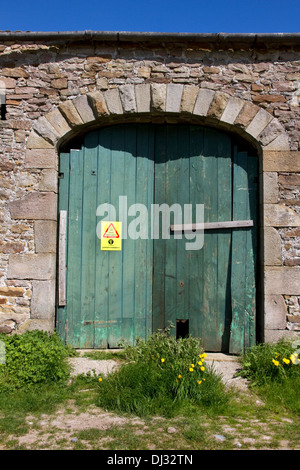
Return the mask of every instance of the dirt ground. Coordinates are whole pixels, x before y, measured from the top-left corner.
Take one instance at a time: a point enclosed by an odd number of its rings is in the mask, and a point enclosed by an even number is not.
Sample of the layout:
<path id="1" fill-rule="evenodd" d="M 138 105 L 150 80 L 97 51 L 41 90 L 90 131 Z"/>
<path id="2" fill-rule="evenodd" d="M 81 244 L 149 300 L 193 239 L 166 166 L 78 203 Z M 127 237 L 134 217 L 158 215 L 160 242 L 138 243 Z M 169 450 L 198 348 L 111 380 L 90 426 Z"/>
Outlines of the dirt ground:
<path id="1" fill-rule="evenodd" d="M 27 416 L 28 431 L 20 436 L 9 436 L 8 441 L 12 442 L 13 446 L 0 445 L 0 450 L 6 450 L 16 447 L 28 450 L 35 449 L 55 450 L 60 449 L 66 450 L 119 449 L 126 449 L 133 445 L 137 449 L 147 448 L 154 450 L 180 448 L 181 442 L 187 443 L 183 440 L 185 423 L 179 420 L 171 423 L 163 418 L 156 417 L 149 421 L 138 418 L 132 418 L 117 416 L 94 406 L 89 407 L 81 413 L 71 400 L 53 415 Z M 273 438 L 272 426 L 286 426 L 286 424 L 295 425 L 294 421 L 268 424 L 258 419 L 247 420 L 240 418 L 235 423 L 229 425 L 225 417 L 220 416 L 217 424 L 219 432 L 215 434 L 212 430 L 210 438 L 220 450 L 230 441 L 234 449 L 262 449 L 267 450 L 272 448 L 271 443 Z M 225 385 L 237 387 L 242 393 L 247 391 L 247 383 L 244 379 L 234 376 L 241 366 L 234 357 L 221 354 L 208 354 L 206 361 L 215 368 L 216 372 L 220 373 Z M 95 360 L 82 357 L 70 358 L 74 375 L 93 371 L 97 373 L 107 374 L 118 367 L 118 363 L 112 360 Z M 289 441 L 283 438 L 279 443 L 279 450 L 289 450 Z M 205 429 L 210 423 L 199 423 L 199 428 Z M 88 389 L 82 391 L 88 393 Z"/>

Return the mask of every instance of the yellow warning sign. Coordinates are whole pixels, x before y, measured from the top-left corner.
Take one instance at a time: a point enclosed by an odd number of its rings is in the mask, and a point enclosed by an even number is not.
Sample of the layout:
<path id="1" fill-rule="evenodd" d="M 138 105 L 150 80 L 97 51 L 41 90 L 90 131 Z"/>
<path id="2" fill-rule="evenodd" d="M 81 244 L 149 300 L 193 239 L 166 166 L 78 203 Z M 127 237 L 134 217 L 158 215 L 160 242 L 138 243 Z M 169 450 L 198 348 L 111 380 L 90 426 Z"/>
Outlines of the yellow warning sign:
<path id="1" fill-rule="evenodd" d="M 101 250 L 120 251 L 122 248 L 122 236 L 121 229 L 122 223 L 114 221 L 101 221 Z"/>

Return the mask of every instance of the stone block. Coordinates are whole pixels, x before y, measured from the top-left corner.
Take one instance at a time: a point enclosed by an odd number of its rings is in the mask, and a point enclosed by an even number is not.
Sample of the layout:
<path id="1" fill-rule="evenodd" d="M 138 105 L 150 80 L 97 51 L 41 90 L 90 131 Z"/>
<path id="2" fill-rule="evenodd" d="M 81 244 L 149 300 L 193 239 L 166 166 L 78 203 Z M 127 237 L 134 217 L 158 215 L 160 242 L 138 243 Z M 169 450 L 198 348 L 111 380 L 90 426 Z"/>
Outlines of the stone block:
<path id="1" fill-rule="evenodd" d="M 300 267 L 268 267 L 268 265 L 265 269 L 265 295 L 272 295 L 276 294 L 289 295 L 300 295 Z"/>
<path id="2" fill-rule="evenodd" d="M 53 169 L 57 169 L 57 155 L 54 149 L 30 149 L 26 151 L 25 160 L 25 168 Z"/>
<path id="3" fill-rule="evenodd" d="M 199 89 L 198 95 L 196 100 L 195 105 L 193 112 L 194 115 L 205 116 L 206 116 L 214 97 L 215 93 L 215 91 L 208 89 Z"/>
<path id="4" fill-rule="evenodd" d="M 139 84 L 135 86 L 136 105 L 138 114 L 139 113 L 146 113 L 150 112 L 151 101 L 150 92 L 150 84 Z"/>
<path id="5" fill-rule="evenodd" d="M 300 172 L 300 151 L 284 151 L 268 150 L 264 149 L 263 154 L 263 170 L 272 172 L 276 171 L 281 172 L 279 171 L 286 172 Z"/>
<path id="6" fill-rule="evenodd" d="M 30 219 L 34 220 L 38 219 L 55 220 L 57 219 L 57 195 L 51 192 L 32 192 L 21 199 L 13 201 L 8 204 L 12 219 Z"/>
<path id="7" fill-rule="evenodd" d="M 252 103 L 247 101 L 238 115 L 234 122 L 234 125 L 242 128 L 246 128 L 251 122 L 253 120 L 257 113 L 259 108 L 255 105 Z"/>
<path id="8" fill-rule="evenodd" d="M 165 84 L 157 83 L 152 83 L 151 86 L 151 107 L 152 111 L 160 112 L 164 112 L 166 108 L 166 86 Z"/>
<path id="9" fill-rule="evenodd" d="M 264 203 L 267 204 L 277 204 L 278 202 L 279 195 L 278 182 L 278 173 L 276 172 L 264 172 L 263 175 L 263 187 Z"/>
<path id="10" fill-rule="evenodd" d="M 215 92 L 214 97 L 211 103 L 207 112 L 207 116 L 213 117 L 214 118 L 220 120 L 228 104 L 230 97 L 230 96 L 224 93 L 220 92 Z"/>
<path id="11" fill-rule="evenodd" d="M 44 169 L 41 174 L 41 178 L 39 183 L 39 187 L 40 191 L 49 191 L 57 193 L 58 185 L 58 178 L 57 171 L 54 169 Z"/>
<path id="12" fill-rule="evenodd" d="M 231 97 L 233 98 L 230 98 L 226 107 L 221 117 L 221 121 L 229 124 L 233 124 L 242 109 L 244 105 L 244 101 L 238 98 L 237 98 Z"/>
<path id="13" fill-rule="evenodd" d="M 259 110 L 246 129 L 246 132 L 252 136 L 252 137 L 257 138 L 262 132 L 265 128 L 270 122 L 273 118 L 272 115 L 263 109 L 259 109 Z"/>
<path id="14" fill-rule="evenodd" d="M 0 296 L 13 297 L 23 297 L 25 293 L 25 288 L 23 287 L 5 286 L 1 286 L 0 289 Z"/>
<path id="15" fill-rule="evenodd" d="M 183 113 L 187 113 L 192 114 L 193 112 L 197 96 L 198 96 L 199 88 L 198 86 L 190 85 L 185 85 L 183 90 L 181 103 L 181 107 L 180 111 Z"/>
<path id="16" fill-rule="evenodd" d="M 99 91 L 90 92 L 87 96 L 89 103 L 90 103 L 96 118 L 104 115 L 108 115 L 109 113 L 103 93 Z"/>
<path id="17" fill-rule="evenodd" d="M 92 107 L 90 106 L 89 101 L 86 95 L 81 95 L 77 97 L 72 101 L 81 118 L 84 123 L 87 123 L 95 120 L 95 118 Z"/>
<path id="18" fill-rule="evenodd" d="M 273 141 L 280 135 L 285 133 L 284 129 L 277 119 L 274 119 L 270 121 L 270 122 L 265 128 L 263 131 L 258 137 L 259 142 L 264 146 L 266 146 L 272 142 Z"/>
<path id="19" fill-rule="evenodd" d="M 55 281 L 53 280 L 39 281 L 41 280 L 34 280 L 32 283 L 32 289 L 31 312 L 31 319 L 51 320 L 54 319 L 55 313 Z"/>
<path id="20" fill-rule="evenodd" d="M 282 264 L 281 238 L 277 230 L 273 227 L 264 227 L 264 265 L 269 266 L 281 266 Z"/>
<path id="21" fill-rule="evenodd" d="M 166 106 L 166 112 L 171 112 L 178 113 L 180 112 L 180 108 L 183 90 L 183 85 L 175 84 L 171 83 L 167 85 Z"/>
<path id="22" fill-rule="evenodd" d="M 56 253 L 57 237 L 57 226 L 56 221 L 48 220 L 37 220 L 34 224 L 34 229 L 35 249 L 36 253 Z"/>
<path id="23" fill-rule="evenodd" d="M 27 143 L 26 145 L 27 149 L 53 149 L 53 143 L 51 143 L 46 140 L 38 134 L 33 130 L 32 130 L 28 138 Z"/>
<path id="24" fill-rule="evenodd" d="M 276 150 L 281 151 L 279 150 L 286 151 L 290 149 L 290 147 L 289 138 L 287 134 L 282 134 L 277 137 L 271 142 L 267 145 L 265 146 L 265 150 Z"/>
<path id="25" fill-rule="evenodd" d="M 283 296 L 275 294 L 273 295 L 265 295 L 265 328 L 270 329 L 278 330 L 279 329 L 286 329 L 286 319 L 287 311 L 285 302 Z"/>
<path id="26" fill-rule="evenodd" d="M 296 227 L 300 226 L 300 216 L 292 209 L 286 206 L 278 204 L 265 204 L 264 209 L 264 226 L 285 227 Z"/>
<path id="27" fill-rule="evenodd" d="M 277 343 L 281 340 L 284 339 L 288 340 L 299 339 L 299 335 L 298 335 L 294 332 L 286 330 L 272 330 L 266 329 L 265 332 L 265 336 L 264 340 L 266 343 L 273 344 Z"/>
<path id="28" fill-rule="evenodd" d="M 119 86 L 120 98 L 124 112 L 125 113 L 135 113 L 136 111 L 136 105 L 135 92 L 134 85 L 130 84 Z"/>
<path id="29" fill-rule="evenodd" d="M 40 118 L 35 121 L 33 126 L 35 131 L 45 139 L 51 143 L 55 144 L 59 138 L 61 136 L 60 135 L 56 130 L 50 123 L 46 118 L 45 116 L 41 116 Z"/>
<path id="30" fill-rule="evenodd" d="M 61 113 L 58 109 L 59 108 L 55 108 L 44 116 L 46 117 L 46 118 L 57 132 L 60 136 L 62 136 L 70 131 L 71 129 L 69 125 Z"/>
<path id="31" fill-rule="evenodd" d="M 76 108 L 71 100 L 68 100 L 59 105 L 59 109 L 71 127 L 72 127 L 83 124 L 83 121 Z"/>
<path id="32" fill-rule="evenodd" d="M 49 320 L 41 319 L 28 319 L 21 323 L 16 330 L 16 334 L 22 334 L 28 331 L 41 330 L 39 331 L 53 332 L 54 328 L 54 318 L 53 318 Z"/>
<path id="33" fill-rule="evenodd" d="M 56 265 L 56 258 L 55 254 L 49 253 L 41 253 L 37 254 L 14 254 L 10 255 L 9 262 L 7 278 L 10 279 L 20 279 L 43 280 L 48 280 L 55 279 Z"/>
<path id="34" fill-rule="evenodd" d="M 120 98 L 119 91 L 117 88 L 113 88 L 106 91 L 104 93 L 105 98 L 107 107 L 111 115 L 112 114 L 123 114 L 123 110 L 122 105 Z"/>

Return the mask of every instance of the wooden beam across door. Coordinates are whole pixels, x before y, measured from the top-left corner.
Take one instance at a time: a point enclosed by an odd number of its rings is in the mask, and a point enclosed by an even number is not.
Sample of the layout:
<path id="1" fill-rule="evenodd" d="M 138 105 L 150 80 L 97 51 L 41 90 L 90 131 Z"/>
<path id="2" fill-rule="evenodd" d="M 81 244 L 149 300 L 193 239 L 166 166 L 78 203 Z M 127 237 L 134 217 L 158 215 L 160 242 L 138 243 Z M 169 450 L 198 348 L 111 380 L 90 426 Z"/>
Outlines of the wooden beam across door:
<path id="1" fill-rule="evenodd" d="M 233 228 L 246 228 L 254 226 L 253 220 L 240 220 L 238 221 L 234 221 L 212 222 L 207 223 L 183 224 L 171 225 L 169 229 L 173 232 L 181 232 L 186 231 L 184 232 L 190 231 L 194 232 L 198 230 L 224 229 Z"/>

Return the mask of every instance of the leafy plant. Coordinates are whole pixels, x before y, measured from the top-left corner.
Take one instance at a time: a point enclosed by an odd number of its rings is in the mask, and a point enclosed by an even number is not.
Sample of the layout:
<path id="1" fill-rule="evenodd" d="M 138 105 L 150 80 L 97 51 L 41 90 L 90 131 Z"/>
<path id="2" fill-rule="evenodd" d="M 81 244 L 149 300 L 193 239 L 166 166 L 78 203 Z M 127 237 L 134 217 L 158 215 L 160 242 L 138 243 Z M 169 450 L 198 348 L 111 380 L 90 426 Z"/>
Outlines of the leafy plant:
<path id="1" fill-rule="evenodd" d="M 99 405 L 110 410 L 133 413 L 141 416 L 157 414 L 162 414 L 166 416 L 174 416 L 184 406 L 189 402 L 203 406 L 222 405 L 227 402 L 227 397 L 223 389 L 223 385 L 220 378 L 211 370 L 206 367 L 205 360 L 206 355 L 203 351 L 200 340 L 192 337 L 177 339 L 170 334 L 170 328 L 153 334 L 146 341 L 138 340 L 135 346 L 127 346 L 124 352 L 129 362 L 121 366 L 118 371 L 105 378 L 100 378 Z"/>
<path id="2" fill-rule="evenodd" d="M 289 377 L 300 377 L 300 366 L 297 354 L 291 341 L 282 340 L 274 344 L 264 343 L 253 346 L 241 356 L 242 369 L 240 375 L 250 380 L 254 385 L 262 385 L 270 382 L 279 381 L 279 382 Z"/>
<path id="3" fill-rule="evenodd" d="M 0 335 L 0 340 L 5 344 L 5 360 L 4 364 L 0 364 L 0 390 L 6 390 L 17 389 L 30 386 L 36 384 L 65 381 L 69 375 L 69 367 L 67 361 L 69 350 L 64 345 L 62 341 L 56 333 L 49 334 L 43 331 L 36 330 L 19 335 L 8 336 L 6 335 Z"/>

